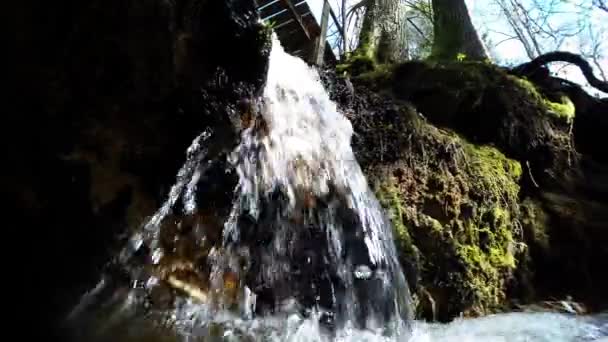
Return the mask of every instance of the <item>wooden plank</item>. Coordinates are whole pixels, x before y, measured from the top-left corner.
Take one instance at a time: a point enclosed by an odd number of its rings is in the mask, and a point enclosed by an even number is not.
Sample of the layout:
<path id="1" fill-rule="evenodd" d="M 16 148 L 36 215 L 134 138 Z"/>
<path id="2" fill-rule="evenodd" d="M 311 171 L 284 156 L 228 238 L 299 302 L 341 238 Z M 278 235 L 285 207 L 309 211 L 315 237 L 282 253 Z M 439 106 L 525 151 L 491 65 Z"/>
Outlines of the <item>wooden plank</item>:
<path id="1" fill-rule="evenodd" d="M 287 30 L 283 32 L 283 34 L 279 36 L 282 45 L 288 53 L 296 50 L 301 49 L 307 46 L 310 46 L 310 42 L 306 36 L 302 32 L 299 28 L 289 31 Z"/>
<path id="2" fill-rule="evenodd" d="M 290 10 L 286 8 L 282 8 L 277 10 L 269 15 L 261 18 L 265 21 L 275 23 L 275 26 L 282 23 L 292 19 L 297 23 L 296 18 L 292 14 Z M 308 6 L 297 6 L 296 9 L 299 13 L 303 23 L 306 27 L 306 20 L 303 14 L 305 14 Z M 309 33 L 314 33 L 310 31 L 310 27 L 307 26 Z"/>
<path id="3" fill-rule="evenodd" d="M 329 6 L 329 15 L 331 19 L 327 18 L 326 0 L 323 8 L 325 16 L 326 26 L 323 35 L 325 38 L 321 39 L 322 28 L 312 14 L 309 6 L 307 0 L 257 0 L 258 8 L 258 12 L 261 18 L 266 21 L 274 23 L 274 30 L 286 51 L 294 55 L 299 56 L 315 64 L 320 59 L 323 64 L 323 58 L 329 62 L 335 58 L 330 48 L 320 46 L 321 42 L 326 40 L 328 21 L 333 19 L 337 24 L 337 18 Z M 337 25 L 340 32 L 343 28 Z M 332 55 L 328 59 L 328 54 Z"/>
<path id="4" fill-rule="evenodd" d="M 281 0 L 287 7 L 296 21 L 300 26 L 309 40 L 311 39 L 311 36 L 306 26 L 303 24 L 302 19 L 296 9 L 291 0 Z"/>
<path id="5" fill-rule="evenodd" d="M 325 0 L 323 6 L 321 21 L 321 28 L 320 33 L 317 38 L 316 44 L 313 57 L 313 63 L 320 67 L 323 63 L 325 54 L 326 39 L 328 23 L 330 11 L 330 7 L 329 2 Z"/>
<path id="6" fill-rule="evenodd" d="M 262 10 L 263 9 L 280 1 L 281 0 L 258 0 L 257 2 L 258 6 L 258 10 Z"/>
<path id="7" fill-rule="evenodd" d="M 260 16 L 264 21 L 268 17 L 276 13 L 285 10 L 289 10 L 281 0 L 276 0 L 270 3 L 264 7 L 258 7 L 258 12 Z M 305 0 L 294 2 L 294 6 L 299 14 L 301 15 L 306 12 L 310 11 L 308 4 Z"/>
<path id="8" fill-rule="evenodd" d="M 296 21 L 293 18 L 274 26 L 274 30 L 276 31 L 283 27 L 292 23 Z"/>
<path id="9" fill-rule="evenodd" d="M 285 9 L 285 10 L 281 11 L 270 17 L 265 21 L 273 22 L 275 25 L 289 20 L 292 19 L 297 23 L 295 24 L 299 26 L 299 24 L 294 16 L 293 16 L 289 10 Z M 302 17 L 302 20 L 305 25 L 305 21 Z"/>
<path id="10" fill-rule="evenodd" d="M 284 5 L 280 0 L 277 0 L 277 2 L 271 3 L 266 6 L 266 7 L 262 8 L 258 8 L 259 15 L 262 20 L 266 20 L 269 17 L 278 13 L 279 12 L 285 11 L 287 10 Z"/>
<path id="11" fill-rule="evenodd" d="M 296 38 L 300 37 L 304 37 L 306 39 L 305 35 L 302 33 L 300 27 L 294 21 L 275 30 L 275 32 L 280 40 L 281 40 L 282 44 L 293 42 Z"/>
<path id="12" fill-rule="evenodd" d="M 320 33 L 320 28 L 315 18 L 312 14 L 309 14 L 309 15 L 302 17 L 303 22 L 305 26 L 306 26 L 311 37 L 315 37 L 319 35 Z"/>

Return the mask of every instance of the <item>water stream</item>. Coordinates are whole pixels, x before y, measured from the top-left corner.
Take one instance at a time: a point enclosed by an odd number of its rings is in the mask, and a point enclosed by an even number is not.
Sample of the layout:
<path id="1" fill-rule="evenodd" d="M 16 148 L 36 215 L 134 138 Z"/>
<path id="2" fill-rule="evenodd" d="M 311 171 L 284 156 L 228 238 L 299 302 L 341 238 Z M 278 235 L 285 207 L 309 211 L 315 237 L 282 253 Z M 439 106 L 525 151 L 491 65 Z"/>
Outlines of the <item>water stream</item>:
<path id="1" fill-rule="evenodd" d="M 210 245 L 204 244 L 211 239 L 204 230 L 194 235 L 206 249 L 205 257 L 195 262 L 172 263 L 169 272 L 164 265 L 175 259 L 175 251 L 162 243 L 163 224 L 173 213 L 188 216 L 197 212 L 197 189 L 205 185 L 201 180 L 212 161 L 207 159 L 206 143 L 214 137 L 207 131 L 195 139 L 187 152 L 187 158 L 166 201 L 151 219 L 134 232 L 118 259 L 124 282 L 118 282 L 108 275 L 86 295 L 70 317 L 81 340 L 142 341 L 466 341 L 597 341 L 608 335 L 607 319 L 553 314 L 533 314 L 515 313 L 468 320 L 458 320 L 447 325 L 428 324 L 412 320 L 410 297 L 404 273 L 398 264 L 390 223 L 370 189 L 350 146 L 352 126 L 329 98 L 315 72 L 302 61 L 286 54 L 275 39 L 272 49 L 267 81 L 263 96 L 253 109 L 255 113 L 241 134 L 240 143 L 229 155 L 228 162 L 239 177 L 232 208 L 224 223 L 220 241 Z M 153 293 L 164 286 L 179 290 L 182 295 L 172 297 L 162 309 L 149 304 L 149 298 L 159 298 Z"/>

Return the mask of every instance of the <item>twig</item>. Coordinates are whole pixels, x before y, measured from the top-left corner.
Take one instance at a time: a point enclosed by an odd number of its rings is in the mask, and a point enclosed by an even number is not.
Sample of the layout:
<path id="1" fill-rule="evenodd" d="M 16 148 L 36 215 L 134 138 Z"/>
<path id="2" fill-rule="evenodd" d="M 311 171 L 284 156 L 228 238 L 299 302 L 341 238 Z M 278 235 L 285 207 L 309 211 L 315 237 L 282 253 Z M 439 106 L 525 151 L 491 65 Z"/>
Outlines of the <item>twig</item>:
<path id="1" fill-rule="evenodd" d="M 529 161 L 526 161 L 526 165 L 528 172 L 530 178 L 533 184 L 536 188 L 540 188 L 540 187 L 537 182 L 536 182 L 532 173 Z"/>

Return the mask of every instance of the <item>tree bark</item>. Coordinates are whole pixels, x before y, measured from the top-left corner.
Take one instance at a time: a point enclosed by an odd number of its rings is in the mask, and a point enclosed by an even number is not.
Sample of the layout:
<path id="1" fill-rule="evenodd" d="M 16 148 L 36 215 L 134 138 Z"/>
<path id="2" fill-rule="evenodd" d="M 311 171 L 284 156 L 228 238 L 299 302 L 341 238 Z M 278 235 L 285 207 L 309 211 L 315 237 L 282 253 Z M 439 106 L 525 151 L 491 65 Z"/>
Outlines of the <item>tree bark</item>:
<path id="1" fill-rule="evenodd" d="M 432 4 L 434 16 L 434 40 L 432 52 L 433 58 L 441 60 L 452 60 L 457 59 L 461 55 L 468 60 L 485 60 L 489 58 L 486 50 L 480 38 L 473 25 L 466 5 L 464 0 L 433 0 Z"/>
<path id="2" fill-rule="evenodd" d="M 392 63 L 402 61 L 407 58 L 407 48 L 405 30 L 406 21 L 405 12 L 405 7 L 401 4 L 400 0 L 366 0 L 365 3 L 366 10 L 359 37 L 359 41 L 357 53 L 371 58 L 380 63 Z"/>

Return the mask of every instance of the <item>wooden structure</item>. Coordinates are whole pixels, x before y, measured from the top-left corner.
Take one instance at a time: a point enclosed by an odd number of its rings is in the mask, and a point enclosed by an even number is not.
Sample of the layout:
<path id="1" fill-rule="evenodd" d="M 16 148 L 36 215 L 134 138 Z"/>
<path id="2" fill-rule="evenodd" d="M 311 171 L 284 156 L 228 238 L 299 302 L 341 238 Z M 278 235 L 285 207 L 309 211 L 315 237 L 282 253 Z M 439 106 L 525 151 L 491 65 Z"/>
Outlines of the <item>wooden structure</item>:
<path id="1" fill-rule="evenodd" d="M 327 0 L 324 3 L 321 23 L 317 22 L 308 4 L 305 0 L 257 0 L 259 13 L 261 18 L 272 25 L 281 43 L 286 51 L 307 61 L 312 64 L 320 65 L 326 63 L 332 64 L 336 62 L 336 58 L 330 46 L 326 40 L 328 23 L 330 15 L 337 27 L 341 30 L 335 15 L 331 9 Z"/>

